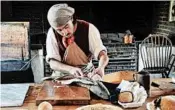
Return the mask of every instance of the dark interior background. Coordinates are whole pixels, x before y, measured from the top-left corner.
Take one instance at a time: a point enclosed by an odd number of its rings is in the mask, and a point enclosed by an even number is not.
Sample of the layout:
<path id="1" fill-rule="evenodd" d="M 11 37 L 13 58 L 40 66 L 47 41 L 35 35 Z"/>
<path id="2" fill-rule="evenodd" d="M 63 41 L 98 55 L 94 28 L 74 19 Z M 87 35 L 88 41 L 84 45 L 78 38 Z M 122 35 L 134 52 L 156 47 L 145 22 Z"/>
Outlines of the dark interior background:
<path id="1" fill-rule="evenodd" d="M 54 4 L 59 3 L 67 3 L 71 6 L 75 8 L 76 15 L 79 19 L 83 19 L 88 21 L 94 24 L 99 29 L 100 33 L 108 33 L 112 32 L 113 33 L 124 32 L 129 29 L 135 36 L 137 40 L 140 40 L 147 36 L 152 30 L 152 23 L 154 11 L 154 6 L 159 2 L 150 2 L 128 1 L 130 2 L 113 1 L 109 2 L 105 1 L 70 1 L 66 2 L 60 1 L 2 1 L 1 7 L 2 6 L 1 20 L 4 21 L 29 21 L 30 23 L 30 35 L 46 32 L 46 34 L 49 27 L 49 25 L 47 21 L 47 12 L 50 7 Z"/>
<path id="2" fill-rule="evenodd" d="M 79 19 L 83 19 L 88 21 L 92 23 L 99 29 L 100 33 L 122 33 L 126 31 L 126 30 L 130 30 L 132 34 L 136 37 L 136 40 L 142 40 L 146 37 L 151 33 L 166 33 L 166 35 L 171 34 L 171 39 L 175 32 L 175 23 L 168 22 L 169 10 L 170 1 L 114 1 L 64 1 L 66 2 L 60 1 L 1 1 L 1 21 L 30 21 L 30 36 L 40 33 L 47 33 L 49 26 L 47 19 L 47 14 L 48 10 L 53 4 L 60 3 L 67 3 L 71 6 L 75 8 L 76 15 Z M 31 38 L 33 43 L 37 42 L 35 38 Z"/>

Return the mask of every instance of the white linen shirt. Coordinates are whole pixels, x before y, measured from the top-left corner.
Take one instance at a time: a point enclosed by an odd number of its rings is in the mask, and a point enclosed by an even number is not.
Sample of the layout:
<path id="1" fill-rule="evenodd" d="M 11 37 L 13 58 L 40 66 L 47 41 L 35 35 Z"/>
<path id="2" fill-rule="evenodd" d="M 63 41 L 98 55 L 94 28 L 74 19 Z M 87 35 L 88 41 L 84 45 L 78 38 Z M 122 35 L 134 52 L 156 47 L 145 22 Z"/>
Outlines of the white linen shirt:
<path id="1" fill-rule="evenodd" d="M 93 55 L 96 61 L 98 58 L 99 52 L 103 50 L 105 50 L 107 53 L 107 50 L 105 46 L 103 45 L 99 31 L 93 24 L 89 23 L 89 36 L 88 34 L 89 40 L 89 50 Z M 49 59 L 52 58 L 56 59 L 56 60 L 60 61 L 62 60 L 59 52 L 59 46 L 57 40 L 56 40 L 54 32 L 52 28 L 51 27 L 48 31 L 46 41 L 46 51 L 47 53 L 46 58 L 46 62 L 49 63 Z"/>

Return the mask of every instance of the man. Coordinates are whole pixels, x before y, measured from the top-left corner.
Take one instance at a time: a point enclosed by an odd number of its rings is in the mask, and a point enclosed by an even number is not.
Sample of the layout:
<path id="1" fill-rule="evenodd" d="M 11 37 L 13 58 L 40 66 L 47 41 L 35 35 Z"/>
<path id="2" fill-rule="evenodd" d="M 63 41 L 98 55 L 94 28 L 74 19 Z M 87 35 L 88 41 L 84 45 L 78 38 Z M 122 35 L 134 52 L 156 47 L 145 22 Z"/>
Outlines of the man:
<path id="1" fill-rule="evenodd" d="M 98 29 L 92 24 L 83 20 L 79 20 L 74 18 L 74 14 L 75 12 L 74 8 L 71 7 L 64 3 L 60 4 L 56 4 L 51 7 L 48 12 L 47 18 L 50 25 L 51 26 L 48 32 L 47 36 L 46 45 L 46 49 L 47 53 L 46 60 L 54 71 L 53 75 L 59 76 L 63 76 L 66 74 L 71 74 L 77 77 L 89 77 L 95 80 L 98 80 L 103 77 L 104 73 L 104 70 L 108 63 L 109 59 L 107 55 L 107 50 L 103 44 L 102 43 Z M 92 63 L 92 58 L 94 58 L 99 61 L 99 63 L 98 68 L 95 69 Z"/>

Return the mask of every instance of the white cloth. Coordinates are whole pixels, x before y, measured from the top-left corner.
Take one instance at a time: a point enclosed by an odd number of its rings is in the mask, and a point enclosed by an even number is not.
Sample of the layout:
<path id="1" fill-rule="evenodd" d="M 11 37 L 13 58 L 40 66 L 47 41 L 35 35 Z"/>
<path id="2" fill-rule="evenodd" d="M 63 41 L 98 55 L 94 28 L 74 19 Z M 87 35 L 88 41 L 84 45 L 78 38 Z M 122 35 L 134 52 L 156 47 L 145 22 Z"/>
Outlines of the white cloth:
<path id="1" fill-rule="evenodd" d="M 125 108 L 139 107 L 143 105 L 144 101 L 145 102 L 148 95 L 147 95 L 146 91 L 143 86 L 139 86 L 141 85 L 137 82 L 131 82 L 123 80 L 122 81 L 118 87 L 116 87 L 122 90 L 119 92 L 128 91 L 132 92 L 134 97 L 134 101 L 130 103 L 121 103 L 119 100 L 118 103 Z"/>
<path id="2" fill-rule="evenodd" d="M 89 41 L 89 49 L 92 54 L 93 54 L 95 59 L 97 60 L 98 58 L 99 52 L 103 50 L 107 51 L 106 47 L 103 45 L 99 31 L 93 24 L 89 23 L 89 35 L 88 33 Z M 62 60 L 60 54 L 59 55 L 59 50 L 58 43 L 55 37 L 55 35 L 52 28 L 50 28 L 47 34 L 46 45 L 46 49 L 47 53 L 46 58 L 47 63 L 49 63 L 49 59 L 52 58 L 56 59 L 56 60 L 60 61 Z"/>
<path id="3" fill-rule="evenodd" d="M 15 107 L 22 106 L 24 102 L 25 98 L 26 95 L 30 85 L 29 83 L 23 83 L 21 84 L 18 83 L 14 84 L 2 84 L 0 85 L 1 91 L 0 96 L 1 100 L 0 107 Z"/>

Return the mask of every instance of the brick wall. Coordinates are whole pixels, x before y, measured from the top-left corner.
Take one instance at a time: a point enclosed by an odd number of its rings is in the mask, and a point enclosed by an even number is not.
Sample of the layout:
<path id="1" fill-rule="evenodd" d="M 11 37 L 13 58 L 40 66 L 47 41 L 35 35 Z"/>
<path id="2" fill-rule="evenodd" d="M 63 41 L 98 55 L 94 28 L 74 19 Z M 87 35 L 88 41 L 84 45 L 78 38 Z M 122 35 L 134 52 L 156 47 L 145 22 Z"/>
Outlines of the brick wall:
<path id="1" fill-rule="evenodd" d="M 34 34 L 42 32 L 44 32 L 44 24 L 45 26 L 44 22 L 43 11 L 44 10 L 42 6 L 43 4 L 43 2 L 18 2 L 20 3 L 16 2 L 12 2 L 13 20 L 18 21 L 29 21 L 30 23 L 30 34 Z"/>
<path id="2" fill-rule="evenodd" d="M 155 4 L 153 10 L 154 8 L 153 25 L 153 31 L 152 31 L 153 33 L 164 34 L 168 36 L 172 41 L 173 39 L 172 43 L 175 39 L 175 22 L 170 22 L 168 21 L 169 17 L 169 10 L 170 2 L 168 1 L 164 1 L 160 2 L 158 4 L 158 2 Z"/>

